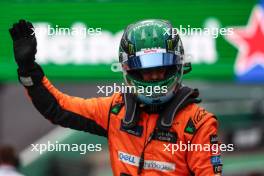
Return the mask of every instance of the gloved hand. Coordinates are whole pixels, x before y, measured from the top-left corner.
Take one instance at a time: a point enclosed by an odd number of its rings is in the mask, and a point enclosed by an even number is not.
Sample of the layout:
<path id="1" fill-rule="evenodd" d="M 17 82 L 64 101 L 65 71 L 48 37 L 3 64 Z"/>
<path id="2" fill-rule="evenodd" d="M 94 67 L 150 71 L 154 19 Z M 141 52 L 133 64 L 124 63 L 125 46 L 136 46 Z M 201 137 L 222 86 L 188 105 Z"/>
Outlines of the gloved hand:
<path id="1" fill-rule="evenodd" d="M 34 67 L 35 55 L 37 51 L 36 46 L 37 48 L 37 45 L 33 24 L 24 20 L 21 20 L 17 23 L 13 24 L 13 27 L 9 29 L 9 31 L 13 41 L 14 54 L 15 60 L 18 65 L 20 70 L 25 71 L 29 70 Z"/>

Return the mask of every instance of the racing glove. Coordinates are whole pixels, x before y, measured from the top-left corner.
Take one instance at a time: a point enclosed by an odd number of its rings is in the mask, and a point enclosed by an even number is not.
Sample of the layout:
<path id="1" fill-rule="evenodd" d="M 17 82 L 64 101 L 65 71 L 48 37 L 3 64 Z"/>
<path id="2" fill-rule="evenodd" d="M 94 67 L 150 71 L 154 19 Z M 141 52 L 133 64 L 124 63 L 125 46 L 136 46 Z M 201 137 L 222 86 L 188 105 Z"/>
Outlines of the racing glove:
<path id="1" fill-rule="evenodd" d="M 36 36 L 35 38 L 34 29 L 32 23 L 28 22 L 24 20 L 20 20 L 19 22 L 14 24 L 12 28 L 9 29 L 9 31 L 13 41 L 14 54 L 15 60 L 18 65 L 19 69 L 20 69 L 24 71 L 28 70 L 31 68 L 33 68 L 35 59 L 35 55 L 37 51 L 36 46 L 37 48 Z"/>
<path id="2" fill-rule="evenodd" d="M 35 82 L 36 83 L 40 82 L 44 74 L 41 68 L 35 61 L 35 57 L 37 50 L 37 43 L 32 23 L 29 22 L 24 20 L 19 20 L 19 22 L 14 24 L 13 23 L 13 27 L 9 29 L 9 31 L 13 41 L 13 45 L 14 53 L 15 60 L 18 66 L 18 70 L 19 80 L 24 86 L 33 86 Z"/>

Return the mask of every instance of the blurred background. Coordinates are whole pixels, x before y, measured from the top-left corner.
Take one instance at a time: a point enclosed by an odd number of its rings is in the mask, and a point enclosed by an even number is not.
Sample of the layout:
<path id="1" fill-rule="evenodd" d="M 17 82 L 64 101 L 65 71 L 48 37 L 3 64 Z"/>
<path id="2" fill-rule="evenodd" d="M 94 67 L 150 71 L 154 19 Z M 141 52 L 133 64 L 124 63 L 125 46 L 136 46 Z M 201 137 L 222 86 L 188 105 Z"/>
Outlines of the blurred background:
<path id="1" fill-rule="evenodd" d="M 193 0 L 187 1 L 179 0 L 68 0 L 0 0 L 0 119 L 0 146 L 6 144 L 13 145 L 19 154 L 21 161 L 21 172 L 27 176 L 65 176 L 112 175 L 108 158 L 107 141 L 103 138 L 85 133 L 53 126 L 38 113 L 28 99 L 22 86 L 17 83 L 16 66 L 13 57 L 12 45 L 8 30 L 12 24 L 22 18 L 30 21 L 39 29 L 47 29 L 47 26 L 65 28 L 101 28 L 101 35 L 77 36 L 50 36 L 44 32 L 37 32 L 38 47 L 37 60 L 43 67 L 47 76 L 58 89 L 71 95 L 87 98 L 91 97 L 104 96 L 96 93 L 99 85 L 111 85 L 115 82 L 122 82 L 122 74 L 111 70 L 112 63 L 118 62 L 118 48 L 123 29 L 129 24 L 139 20 L 156 18 L 170 20 L 176 28 L 182 27 L 189 28 L 218 28 L 233 29 L 233 35 L 216 37 L 209 35 L 186 35 L 182 36 L 188 61 L 193 62 L 193 69 L 191 74 L 184 76 L 184 84 L 194 87 L 199 88 L 204 107 L 217 115 L 220 123 L 220 136 L 224 144 L 233 143 L 236 151 L 223 153 L 224 176 L 259 176 L 264 175 L 264 58 L 264 1 L 250 0 Z M 31 151 L 31 144 L 40 143 L 47 143 L 47 141 L 57 141 L 61 143 L 94 144 L 100 143 L 103 147 L 101 152 L 89 152 L 85 155 L 81 155 L 77 152 L 47 152 L 41 155 Z"/>

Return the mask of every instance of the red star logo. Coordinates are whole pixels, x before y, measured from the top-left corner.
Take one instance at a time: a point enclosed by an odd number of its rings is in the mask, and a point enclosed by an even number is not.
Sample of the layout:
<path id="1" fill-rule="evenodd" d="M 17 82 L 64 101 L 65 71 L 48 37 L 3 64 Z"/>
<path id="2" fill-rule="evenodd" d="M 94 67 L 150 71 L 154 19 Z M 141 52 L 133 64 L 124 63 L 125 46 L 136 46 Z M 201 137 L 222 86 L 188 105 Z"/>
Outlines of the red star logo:
<path id="1" fill-rule="evenodd" d="M 242 75 L 246 73 L 250 70 L 257 65 L 260 65 L 264 67 L 264 14 L 261 8 L 257 6 L 253 9 L 250 19 L 246 27 L 230 27 L 233 28 L 233 34 L 231 35 L 227 35 L 226 38 L 229 42 L 239 49 L 239 53 L 236 60 L 235 67 L 235 71 L 237 75 Z"/>

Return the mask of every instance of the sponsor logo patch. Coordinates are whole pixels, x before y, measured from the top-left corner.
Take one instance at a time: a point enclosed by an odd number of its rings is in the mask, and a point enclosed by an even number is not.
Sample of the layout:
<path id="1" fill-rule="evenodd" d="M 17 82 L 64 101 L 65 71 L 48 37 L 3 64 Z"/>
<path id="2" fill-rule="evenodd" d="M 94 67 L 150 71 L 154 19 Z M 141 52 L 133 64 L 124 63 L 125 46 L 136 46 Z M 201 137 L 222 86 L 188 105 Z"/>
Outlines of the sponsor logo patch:
<path id="1" fill-rule="evenodd" d="M 176 143 L 177 139 L 177 134 L 175 132 L 163 131 L 159 130 L 155 130 L 153 138 L 155 140 L 164 141 L 162 142 L 167 142 Z"/>
<path id="2" fill-rule="evenodd" d="M 141 56 L 147 54 L 162 53 L 166 53 L 166 49 L 158 48 L 147 48 L 142 50 L 137 52 L 136 51 L 136 56 Z"/>
<path id="3" fill-rule="evenodd" d="M 111 113 L 112 113 L 116 115 L 119 113 L 122 107 L 122 104 L 117 104 L 111 108 Z"/>
<path id="4" fill-rule="evenodd" d="M 25 86 L 33 86 L 34 85 L 33 81 L 31 77 L 24 77 L 20 76 L 20 82 Z"/>
<path id="5" fill-rule="evenodd" d="M 221 165 L 222 163 L 222 161 L 220 155 L 216 156 L 212 156 L 211 159 L 211 164 L 214 165 Z"/>
<path id="6" fill-rule="evenodd" d="M 120 130 L 128 133 L 135 136 L 141 137 L 143 132 L 143 126 L 136 126 L 132 128 L 126 129 L 123 124 L 124 123 L 121 123 Z"/>
<path id="7" fill-rule="evenodd" d="M 215 174 L 222 173 L 222 164 L 218 164 L 220 165 L 213 165 L 214 172 Z"/>
<path id="8" fill-rule="evenodd" d="M 175 170 L 176 166 L 175 163 L 164 162 L 162 161 L 148 160 L 144 160 L 144 169 L 152 169 L 161 171 L 166 172 L 176 171 Z M 119 151 L 118 152 L 118 157 L 121 162 L 131 165 L 136 166 L 138 167 L 139 165 L 140 157 L 123 152 Z"/>
<path id="9" fill-rule="evenodd" d="M 213 144 L 217 144 L 218 142 L 218 136 L 216 135 L 210 135 L 210 143 Z"/>
<path id="10" fill-rule="evenodd" d="M 195 114 L 195 115 L 193 120 L 195 125 L 196 125 L 206 116 L 207 112 L 206 113 L 205 109 L 199 109 Z"/>
<path id="11" fill-rule="evenodd" d="M 196 129 L 193 122 L 191 118 L 190 118 L 186 126 L 184 131 L 187 133 L 192 134 L 194 134 L 196 130 Z"/>

